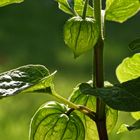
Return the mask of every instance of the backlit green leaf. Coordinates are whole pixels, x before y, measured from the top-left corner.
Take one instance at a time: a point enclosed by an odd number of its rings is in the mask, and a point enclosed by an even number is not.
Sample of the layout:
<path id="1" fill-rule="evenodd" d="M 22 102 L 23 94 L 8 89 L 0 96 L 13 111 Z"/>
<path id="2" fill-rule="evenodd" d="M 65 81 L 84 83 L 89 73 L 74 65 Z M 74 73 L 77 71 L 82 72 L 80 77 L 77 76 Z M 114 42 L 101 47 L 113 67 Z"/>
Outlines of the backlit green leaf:
<path id="1" fill-rule="evenodd" d="M 134 119 L 139 120 L 140 118 L 140 111 L 136 112 L 132 112 L 131 114 Z"/>
<path id="2" fill-rule="evenodd" d="M 74 112 L 70 113 L 68 112 L 69 110 L 65 105 L 55 102 L 48 102 L 39 109 L 35 114 L 31 122 L 30 133 L 30 140 L 85 140 L 85 133 L 84 126 L 82 122 L 78 116 Z"/>
<path id="3" fill-rule="evenodd" d="M 126 81 L 140 77 L 140 53 L 136 53 L 136 54 L 129 58 L 130 57 L 125 58 L 122 63 L 118 66 L 116 70 L 116 74 L 118 79 L 122 84 L 122 82 L 126 82 Z"/>
<path id="4" fill-rule="evenodd" d="M 52 81 L 54 74 L 50 74 L 47 68 L 41 65 L 28 65 L 20 67 L 19 68 L 8 71 L 4 73 L 0 74 L 0 98 L 2 98 L 13 95 L 23 92 L 37 92 L 35 91 L 47 92 L 51 93 L 51 89 L 49 88 L 53 85 Z"/>
<path id="5" fill-rule="evenodd" d="M 127 126 L 129 125 L 123 124 L 119 127 L 119 128 L 117 132 L 117 134 L 124 133 L 122 132 L 127 132 L 128 131 Z"/>
<path id="6" fill-rule="evenodd" d="M 96 98 L 93 96 L 89 94 L 88 95 L 88 91 L 86 94 L 82 92 L 83 91 L 83 90 L 87 88 L 88 90 L 88 85 L 87 83 L 83 83 L 83 84 L 78 85 L 74 90 L 70 98 L 70 101 L 74 103 L 79 105 L 83 105 L 86 106 L 94 111 L 96 110 Z M 98 136 L 97 130 L 95 122 L 85 115 L 77 111 L 75 111 L 82 120 L 84 124 L 86 129 L 85 128 L 86 134 L 85 132 L 86 136 L 86 140 L 97 140 L 99 139 Z M 107 129 L 109 133 L 112 130 L 116 123 L 118 115 L 118 112 L 116 110 L 112 109 L 109 107 L 106 108 L 107 124 Z M 81 87 L 82 89 L 82 91 L 81 91 Z"/>
<path id="7" fill-rule="evenodd" d="M 83 0 L 74 0 L 74 9 L 79 16 L 82 16 L 83 12 L 84 6 L 85 1 Z M 93 17 L 93 9 L 88 3 L 86 14 L 87 17 Z"/>
<path id="8" fill-rule="evenodd" d="M 70 101 L 74 103 L 79 105 L 83 105 L 88 107 L 94 111 L 95 111 L 96 107 L 95 109 L 96 105 L 96 100 L 94 96 L 92 96 L 92 97 L 88 95 L 82 94 L 80 90 L 79 91 L 79 86 L 77 86 L 74 90 L 70 98 Z M 77 114 L 82 120 L 84 124 L 85 128 L 85 140 L 99 140 L 98 135 L 98 134 L 95 122 L 88 117 L 82 113 L 78 111 L 75 111 Z"/>
<path id="9" fill-rule="evenodd" d="M 106 3 L 106 19 L 109 20 L 119 22 L 121 23 L 125 21 L 129 18 L 133 16 L 138 12 L 139 12 L 140 8 L 140 1 L 138 0 L 107 0 Z"/>
<path id="10" fill-rule="evenodd" d="M 58 3 L 60 9 L 64 12 L 71 15 L 77 16 L 79 16 L 77 15 L 82 16 L 83 12 L 84 6 L 85 1 L 83 0 L 56 0 Z M 93 8 L 88 4 L 86 15 L 86 16 L 91 17 L 93 17 Z"/>
<path id="11" fill-rule="evenodd" d="M 87 89 L 82 90 L 80 91 L 84 94 L 90 93 L 88 94 L 93 95 L 99 97 L 109 106 L 115 109 L 125 111 L 132 112 L 136 111 L 140 111 L 140 76 L 139 78 L 128 81 L 121 84 L 118 84 L 110 87 L 100 88 L 94 88 L 90 87 L 90 84 Z"/>
<path id="12" fill-rule="evenodd" d="M 11 4 L 16 3 L 20 3 L 24 1 L 25 0 L 0 0 L 0 7 L 1 7 Z"/>
<path id="13" fill-rule="evenodd" d="M 134 131 L 140 129 L 140 120 L 137 120 L 134 124 L 130 125 L 124 124 L 121 125 L 117 133 L 119 134 L 120 133 L 128 131 Z"/>
<path id="14" fill-rule="evenodd" d="M 132 131 L 140 129 L 140 119 L 138 120 L 134 123 L 131 125 L 127 126 L 127 129 L 130 131 Z"/>
<path id="15" fill-rule="evenodd" d="M 56 0 L 58 3 L 60 9 L 66 13 L 72 15 L 74 14 L 74 10 L 72 8 L 69 4 L 68 0 Z"/>

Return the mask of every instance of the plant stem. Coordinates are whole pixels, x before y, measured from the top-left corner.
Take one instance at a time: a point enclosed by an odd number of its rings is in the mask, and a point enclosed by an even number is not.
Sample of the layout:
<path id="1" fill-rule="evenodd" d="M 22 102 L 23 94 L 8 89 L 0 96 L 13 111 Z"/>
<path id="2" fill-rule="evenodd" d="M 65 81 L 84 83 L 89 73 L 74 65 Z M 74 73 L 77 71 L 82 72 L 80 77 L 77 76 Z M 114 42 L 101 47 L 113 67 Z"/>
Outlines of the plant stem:
<path id="1" fill-rule="evenodd" d="M 89 1 L 90 0 L 85 0 L 85 2 L 83 10 L 82 19 L 84 19 L 85 21 L 86 16 L 87 8 Z"/>
<path id="2" fill-rule="evenodd" d="M 73 110 L 77 110 L 83 113 L 88 116 L 93 120 L 95 121 L 95 112 L 94 112 L 90 109 L 84 106 L 78 105 L 77 105 L 73 103 L 61 96 L 55 91 L 53 86 L 51 87 L 52 89 L 51 88 L 52 92 L 53 90 L 52 95 L 58 99 L 63 103 L 67 105 Z"/>
<path id="3" fill-rule="evenodd" d="M 104 46 L 103 33 L 103 27 L 101 16 L 101 8 L 102 0 L 93 0 L 94 4 L 94 13 L 95 19 L 98 25 L 99 31 L 99 38 L 94 48 L 94 60 L 93 64 L 94 68 L 92 69 L 94 69 L 93 73 L 94 77 L 93 84 L 96 84 L 93 86 L 97 86 L 95 87 L 100 88 L 104 86 L 104 82 L 103 59 L 103 50 Z M 96 113 L 97 117 L 96 120 L 96 124 L 100 140 L 108 140 L 108 138 L 106 126 L 106 120 L 105 107 L 105 103 L 99 98 L 97 98 L 96 103 Z"/>
<path id="4" fill-rule="evenodd" d="M 63 97 L 61 96 L 53 90 L 53 94 L 52 95 L 57 98 L 63 103 L 67 105 L 71 108 L 76 109 L 74 110 L 79 110 L 79 106 L 69 101 Z"/>

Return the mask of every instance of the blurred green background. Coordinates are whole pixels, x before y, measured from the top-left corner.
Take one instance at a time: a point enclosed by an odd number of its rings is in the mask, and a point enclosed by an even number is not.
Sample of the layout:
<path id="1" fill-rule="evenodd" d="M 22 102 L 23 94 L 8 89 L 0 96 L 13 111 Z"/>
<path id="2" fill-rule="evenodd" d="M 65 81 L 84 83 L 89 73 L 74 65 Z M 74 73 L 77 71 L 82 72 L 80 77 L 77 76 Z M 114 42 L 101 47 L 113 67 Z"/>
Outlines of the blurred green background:
<path id="1" fill-rule="evenodd" d="M 74 60 L 72 52 L 66 47 L 63 41 L 63 26 L 65 22 L 69 17 L 57 8 L 57 3 L 52 0 L 24 0 L 26 1 L 20 4 L 15 4 L 0 8 L 0 73 L 10 69 L 15 68 L 22 65 L 29 64 L 42 64 L 49 68 L 51 72 L 58 70 L 55 80 L 56 87 L 58 92 L 65 97 L 68 97 L 75 85 L 80 82 L 85 82 L 91 79 L 92 67 L 92 54 L 93 53 L 89 52 L 75 60 Z M 33 115 L 39 106 L 49 100 L 53 100 L 54 98 L 50 96 L 33 94 L 28 94 L 24 95 L 19 95 L 12 97 L 7 98 L 0 101 L 0 140 L 28 140 L 28 135 L 30 120 Z M 107 22 L 106 25 L 105 52 L 104 56 L 105 72 L 105 80 L 115 83 L 117 82 L 115 74 L 115 69 L 122 59 L 133 54 L 128 48 L 128 44 L 134 39 L 140 36 L 140 12 L 136 16 L 130 19 L 126 22 L 122 24 L 111 22 Z M 110 140 L 139 140 L 140 135 L 140 131 L 133 132 L 129 133 L 128 132 L 116 135 L 116 131 L 119 126 L 123 123 L 127 123 L 131 124 L 134 120 L 130 117 L 129 113 L 122 113 L 121 111 L 120 115 L 119 120 L 116 127 L 110 135 Z"/>

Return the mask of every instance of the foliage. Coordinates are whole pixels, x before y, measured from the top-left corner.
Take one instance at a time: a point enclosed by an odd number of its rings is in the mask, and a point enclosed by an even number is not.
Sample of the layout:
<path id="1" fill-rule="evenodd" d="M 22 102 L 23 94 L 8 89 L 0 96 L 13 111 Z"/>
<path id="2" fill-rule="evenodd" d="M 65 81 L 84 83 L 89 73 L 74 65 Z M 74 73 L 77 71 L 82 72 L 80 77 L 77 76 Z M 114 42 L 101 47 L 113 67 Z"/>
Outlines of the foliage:
<path id="1" fill-rule="evenodd" d="M 38 91 L 43 92 L 47 92 L 51 93 L 51 88 L 49 88 L 53 85 L 52 82 L 53 77 L 54 73 L 53 74 L 49 74 L 49 71 L 44 66 L 40 65 L 26 65 L 28 66 L 23 66 L 19 68 L 11 70 L 7 72 L 1 74 L 0 77 L 0 98 L 2 98 L 13 95 L 17 94 L 21 92 L 21 93 L 30 92 L 36 92 Z"/>
<path id="2" fill-rule="evenodd" d="M 93 110 L 94 111 L 96 111 L 96 98 L 88 92 L 86 92 L 85 94 L 85 90 L 90 87 L 88 86 L 92 87 L 89 85 L 91 84 L 90 81 L 87 83 L 81 83 L 81 84 L 76 86 L 73 91 L 69 99 L 72 102 L 76 104 L 84 105 L 85 106 Z M 86 138 L 84 139 L 90 140 L 90 139 L 92 140 L 92 136 L 94 136 L 94 139 L 98 139 L 98 134 L 95 122 L 91 121 L 93 120 L 91 119 L 87 116 L 80 112 L 77 112 L 76 110 L 76 112 L 79 116 L 83 122 L 85 126 L 86 134 Z M 107 129 L 108 133 L 112 131 L 112 130 L 116 124 L 118 116 L 118 111 L 111 108 L 107 106 L 106 109 L 106 119 Z M 84 91 L 82 91 L 82 87 L 83 89 Z"/>
<path id="3" fill-rule="evenodd" d="M 63 139 L 80 140 L 84 140 L 85 134 L 84 128 L 83 124 L 80 119 L 76 114 L 77 113 L 70 113 L 70 110 L 62 104 L 55 102 L 48 102 L 39 109 L 34 116 L 32 120 L 31 126 L 30 139 L 33 140 L 39 140 L 52 139 L 50 140 L 56 139 L 60 140 Z"/>
<path id="4" fill-rule="evenodd" d="M 106 3 L 106 19 L 109 20 L 119 22 L 121 23 L 125 21 L 129 18 L 136 14 L 138 11 L 139 13 L 140 7 L 140 1 L 138 0 L 120 0 L 122 1 L 116 0 L 107 0 Z"/>
<path id="5" fill-rule="evenodd" d="M 116 70 L 116 74 L 118 79 L 121 83 L 124 82 L 134 79 L 138 78 L 139 76 L 140 78 L 140 69 L 139 71 L 140 65 L 140 53 L 136 53 L 135 55 L 130 58 L 125 58 L 122 63 L 118 66 Z"/>
<path id="6" fill-rule="evenodd" d="M 0 7 L 1 7 L 11 4 L 16 3 L 20 3 L 24 1 L 25 0 L 1 0 L 0 3 Z"/>
<path id="7" fill-rule="evenodd" d="M 131 125 L 127 125 L 123 124 L 118 131 L 118 133 L 126 131 L 130 131 L 140 129 L 140 112 L 133 112 L 136 111 L 140 111 L 140 97 L 139 93 L 140 89 L 140 53 L 134 54 L 133 57 L 124 59 L 122 63 L 117 67 L 116 72 L 117 77 L 120 83 L 112 85 L 113 84 L 104 84 L 103 77 L 103 59 L 104 31 L 104 25 L 106 20 L 113 21 L 121 23 L 133 16 L 140 10 L 140 0 L 131 1 L 133 0 L 106 0 L 106 6 L 105 10 L 101 9 L 101 1 L 93 1 L 93 5 L 89 4 L 89 0 L 56 0 L 61 10 L 66 13 L 72 15 L 72 18 L 67 21 L 64 28 L 64 42 L 72 49 L 75 56 L 76 57 L 84 53 L 88 50 L 94 49 L 94 67 L 96 68 L 93 74 L 92 85 L 88 83 L 80 83 L 74 90 L 68 100 L 59 95 L 55 90 L 53 82 L 54 73 L 51 74 L 45 66 L 39 65 L 27 65 L 5 72 L 0 75 L 0 98 L 6 97 L 20 93 L 47 93 L 59 99 L 63 104 L 56 102 L 49 102 L 41 106 L 32 118 L 30 130 L 30 140 L 46 140 L 50 139 L 54 140 L 56 138 L 60 140 L 68 139 L 75 140 L 107 140 L 108 138 L 107 133 L 111 132 L 117 122 L 118 110 L 131 112 L 132 115 L 137 121 Z M 9 1 L 4 0 L 0 2 L 0 6 L 4 6 L 9 4 L 22 2 L 22 0 L 16 1 L 13 0 Z M 133 44 L 137 43 L 136 39 L 131 45 L 131 49 L 135 48 Z M 133 101 L 133 105 L 129 103 Z"/>
<path id="8" fill-rule="evenodd" d="M 117 110 L 128 111 L 128 112 L 135 111 L 139 111 L 140 109 L 140 102 L 139 98 L 140 98 L 139 92 L 140 88 L 140 78 L 139 78 L 125 82 L 121 84 L 117 84 L 113 86 L 101 88 L 93 88 L 88 84 L 84 83 L 79 86 L 81 92 L 86 95 L 88 94 L 94 96 L 100 97 L 106 104 L 113 108 Z M 136 103 L 134 104 L 130 104 L 130 102 Z"/>

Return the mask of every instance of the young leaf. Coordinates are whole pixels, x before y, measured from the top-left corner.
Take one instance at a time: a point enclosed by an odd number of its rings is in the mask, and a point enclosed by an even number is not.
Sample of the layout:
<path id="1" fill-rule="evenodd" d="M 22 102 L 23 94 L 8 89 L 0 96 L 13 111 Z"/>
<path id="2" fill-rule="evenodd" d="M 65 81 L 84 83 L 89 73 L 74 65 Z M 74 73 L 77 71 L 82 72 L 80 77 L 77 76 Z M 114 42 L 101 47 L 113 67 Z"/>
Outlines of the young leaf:
<path id="1" fill-rule="evenodd" d="M 125 21 L 129 18 L 133 16 L 138 12 L 139 12 L 140 8 L 140 1 L 138 0 L 107 0 L 106 3 L 106 11 L 105 16 L 106 14 L 106 19 L 109 20 L 119 22 L 121 23 Z"/>
<path id="2" fill-rule="evenodd" d="M 118 66 L 116 70 L 116 74 L 118 79 L 122 84 L 122 82 L 126 82 L 126 81 L 140 77 L 140 53 L 136 53 L 136 54 L 129 58 L 129 57 L 124 59 L 122 63 Z"/>
<path id="3" fill-rule="evenodd" d="M 120 133 L 128 131 L 134 131 L 140 129 L 140 120 L 137 120 L 134 124 L 130 125 L 122 124 L 119 129 L 117 133 L 119 134 Z"/>
<path id="4" fill-rule="evenodd" d="M 78 85 L 74 90 L 70 98 L 70 101 L 76 104 L 81 105 L 87 106 L 89 108 L 94 111 L 96 111 L 96 98 L 93 96 L 89 94 L 88 93 L 87 91 L 86 95 L 83 91 L 87 89 L 88 89 L 88 85 L 87 83 L 83 83 L 83 84 Z M 92 120 L 87 116 L 77 111 L 75 111 L 77 114 L 82 120 L 84 124 L 86 129 L 85 130 L 86 138 L 84 139 L 89 140 L 97 140 L 99 139 L 98 136 L 96 125 L 94 121 Z M 116 110 L 112 109 L 109 107 L 107 107 L 106 109 L 107 123 L 106 121 L 107 125 L 107 129 L 108 133 L 112 130 L 116 123 L 118 115 L 118 112 Z M 82 92 L 81 90 L 82 87 Z"/>
<path id="5" fill-rule="evenodd" d="M 54 139 L 61 140 L 69 140 L 67 139 L 74 140 L 85 140 L 85 133 L 84 126 L 81 120 L 80 119 L 74 112 L 70 113 L 68 108 L 62 104 L 55 102 L 48 102 L 40 108 L 39 109 L 35 114 L 32 119 L 31 123 L 30 132 L 30 140 L 56 140 Z"/>
<path id="6" fill-rule="evenodd" d="M 1 7 L 11 4 L 16 3 L 20 3 L 24 1 L 25 0 L 0 0 L 0 7 Z"/>
<path id="7" fill-rule="evenodd" d="M 13 95 L 23 92 L 34 92 L 36 91 L 47 92 L 51 93 L 51 89 L 49 88 L 53 85 L 52 81 L 54 74 L 50 74 L 47 68 L 41 65 L 28 65 L 20 67 L 19 68 L 8 71 L 4 73 L 0 74 L 0 98 L 2 98 Z"/>
<path id="8" fill-rule="evenodd" d="M 115 85 L 111 87 L 99 88 L 96 89 L 88 86 L 88 88 L 83 90 L 82 88 L 81 91 L 84 94 L 90 93 L 88 94 L 96 96 L 100 98 L 109 106 L 113 108 L 118 110 L 132 112 L 136 111 L 140 111 L 140 93 L 139 95 L 140 87 L 140 76 L 139 78 L 128 81 L 121 84 Z"/>

